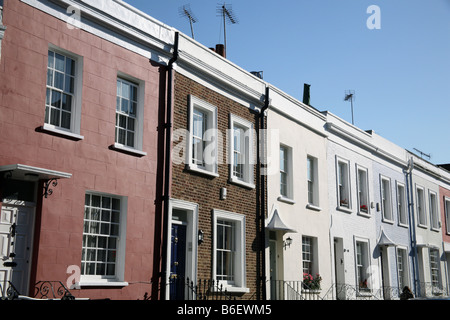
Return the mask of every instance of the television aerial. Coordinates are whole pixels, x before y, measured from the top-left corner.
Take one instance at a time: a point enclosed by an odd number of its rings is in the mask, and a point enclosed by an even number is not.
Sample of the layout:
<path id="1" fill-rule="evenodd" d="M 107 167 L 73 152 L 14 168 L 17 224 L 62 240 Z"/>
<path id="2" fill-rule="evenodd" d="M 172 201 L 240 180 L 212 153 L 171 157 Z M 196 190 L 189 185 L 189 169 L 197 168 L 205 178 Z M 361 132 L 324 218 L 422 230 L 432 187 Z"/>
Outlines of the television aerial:
<path id="1" fill-rule="evenodd" d="M 190 8 L 190 6 L 188 3 L 187 5 L 183 5 L 183 6 L 179 8 L 179 13 L 181 17 L 186 17 L 189 21 L 191 30 L 192 38 L 195 39 L 194 34 L 193 23 L 195 23 L 198 21 L 196 17 L 193 14 Z"/>
<path id="2" fill-rule="evenodd" d="M 431 154 L 428 154 L 422 151 L 415 148 L 413 148 L 415 151 L 419 153 L 421 158 L 423 159 L 424 156 L 428 158 L 430 161 L 431 157 Z"/>
<path id="3" fill-rule="evenodd" d="M 350 101 L 351 103 L 352 122 L 353 126 L 354 125 L 354 121 L 353 106 L 353 102 L 355 98 L 355 91 L 353 90 L 346 90 L 345 93 L 344 101 Z"/>
<path id="4" fill-rule="evenodd" d="M 226 24 L 227 22 L 231 24 L 236 24 L 239 22 L 238 21 L 232 10 L 232 6 L 225 3 L 221 4 L 218 4 L 217 9 L 217 15 L 223 18 L 224 32 L 224 44 L 225 54 L 226 52 L 227 47 L 226 38 Z"/>

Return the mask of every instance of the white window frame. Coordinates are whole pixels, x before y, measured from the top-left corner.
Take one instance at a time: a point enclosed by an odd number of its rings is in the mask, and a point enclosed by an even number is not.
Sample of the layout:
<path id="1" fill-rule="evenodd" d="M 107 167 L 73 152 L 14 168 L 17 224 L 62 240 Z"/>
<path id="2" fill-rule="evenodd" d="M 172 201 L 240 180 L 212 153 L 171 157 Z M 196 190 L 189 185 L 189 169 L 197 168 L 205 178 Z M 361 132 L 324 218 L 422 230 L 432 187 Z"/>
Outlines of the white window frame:
<path id="1" fill-rule="evenodd" d="M 406 247 L 397 246 L 396 249 L 396 254 L 397 260 L 396 258 L 397 270 L 397 275 L 398 285 L 401 291 L 405 286 L 410 286 L 409 269 L 409 261 L 407 249 Z"/>
<path id="2" fill-rule="evenodd" d="M 357 208 L 358 210 L 358 214 L 363 215 L 370 216 L 370 208 L 369 185 L 369 176 L 368 169 L 359 165 L 356 165 L 356 178 L 357 198 L 358 204 Z M 365 174 L 362 180 L 361 182 L 361 173 Z M 363 205 L 366 206 L 366 212 L 362 207 Z"/>
<path id="3" fill-rule="evenodd" d="M 439 249 L 435 248 L 429 248 L 429 253 L 430 273 L 430 281 L 432 285 L 433 290 L 436 290 L 435 289 L 440 291 L 442 283 L 440 268 L 440 254 Z M 432 253 L 435 252 L 436 254 L 436 261 L 433 261 L 433 257 Z M 436 277 L 435 279 L 433 278 Z"/>
<path id="4" fill-rule="evenodd" d="M 444 196 L 444 207 L 445 211 L 446 227 L 446 234 L 450 234 L 450 197 Z"/>
<path id="5" fill-rule="evenodd" d="M 72 59 L 75 63 L 74 82 L 74 89 L 71 114 L 70 129 L 65 128 L 48 123 L 44 121 L 42 128 L 45 131 L 53 133 L 73 139 L 78 140 L 84 139 L 84 136 L 80 135 L 81 119 L 82 98 L 83 70 L 83 57 L 63 49 L 51 44 L 49 44 L 48 50 Z M 47 58 L 46 74 L 48 69 L 48 55 Z M 46 92 L 49 86 L 46 79 Z M 47 101 L 47 93 L 46 95 L 46 103 Z"/>
<path id="6" fill-rule="evenodd" d="M 415 191 L 416 195 L 416 202 L 417 220 L 418 226 L 427 228 L 428 223 L 427 221 L 426 204 L 425 190 L 423 186 L 416 185 Z M 419 195 L 419 191 L 421 192 L 421 196 Z"/>
<path id="7" fill-rule="evenodd" d="M 309 271 L 305 273 L 311 274 L 314 278 L 314 273 L 316 273 L 315 265 L 316 249 L 316 238 L 309 236 L 303 235 L 302 238 L 302 272 Z M 309 266 L 305 268 L 305 264 Z"/>
<path id="8" fill-rule="evenodd" d="M 187 144 L 186 165 L 188 169 L 194 171 L 211 176 L 218 177 L 218 141 L 219 137 L 217 119 L 217 107 L 192 95 L 189 95 L 188 109 L 189 119 L 188 129 L 189 133 L 189 137 L 187 140 Z M 205 132 L 202 138 L 207 144 L 203 150 L 203 154 L 205 165 L 198 165 L 194 163 L 193 154 L 193 129 L 194 122 L 193 118 L 195 108 L 207 115 L 206 127 Z"/>
<path id="9" fill-rule="evenodd" d="M 307 167 L 306 173 L 307 183 L 307 208 L 319 211 L 321 210 L 320 205 L 319 189 L 319 185 L 318 170 L 319 172 L 318 163 L 318 158 L 311 155 L 307 155 L 307 160 L 306 158 L 307 163 L 306 167 Z"/>
<path id="10" fill-rule="evenodd" d="M 407 227 L 409 225 L 408 220 L 407 204 L 406 197 L 406 188 L 405 184 L 396 181 L 396 197 L 398 220 L 398 225 L 403 226 Z"/>
<path id="11" fill-rule="evenodd" d="M 277 200 L 290 204 L 295 204 L 294 198 L 293 181 L 293 153 L 292 148 L 284 144 L 280 144 L 279 149 L 279 181 L 279 188 L 280 195 Z M 286 190 L 284 195 L 282 189 L 282 178 L 284 174 L 286 178 Z M 284 151 L 285 160 L 283 166 L 284 169 L 282 171 L 282 165 L 281 152 L 282 148 Z"/>
<path id="12" fill-rule="evenodd" d="M 439 219 L 438 199 L 438 195 L 435 191 L 429 190 L 429 200 L 430 220 L 430 224 L 431 230 L 438 231 L 439 231 L 440 220 Z"/>
<path id="13" fill-rule="evenodd" d="M 229 136 L 229 176 L 230 182 L 244 186 L 252 189 L 255 188 L 253 167 L 254 161 L 254 127 L 252 123 L 233 114 L 230 114 L 229 119 L 230 123 Z M 235 176 L 235 152 L 240 152 L 241 156 L 242 173 L 242 177 Z M 239 148 L 236 148 L 235 141 L 235 129 L 238 128 L 243 130 L 238 132 L 240 132 L 240 139 L 241 139 Z"/>
<path id="14" fill-rule="evenodd" d="M 355 258 L 355 278 L 358 294 L 365 295 L 363 294 L 371 292 L 372 285 L 371 280 L 369 266 L 370 268 L 370 251 L 369 240 L 364 238 L 354 237 L 354 244 L 355 252 L 354 250 Z M 359 259 L 358 248 L 358 244 L 361 244 L 364 251 L 361 255 L 361 259 Z M 363 286 L 364 282 L 366 283 L 366 287 Z M 361 282 L 360 279 L 364 279 Z"/>
<path id="15" fill-rule="evenodd" d="M 117 240 L 117 249 L 115 267 L 115 276 L 86 275 L 81 274 L 80 278 L 80 282 L 74 285 L 78 288 L 86 286 L 126 286 L 129 284 L 124 280 L 125 270 L 126 239 L 127 209 L 127 204 L 128 200 L 127 197 L 120 196 L 109 194 L 90 191 L 86 191 L 86 195 L 97 196 L 118 199 L 120 200 L 119 233 Z M 85 234 L 83 230 L 83 238 Z"/>
<path id="16" fill-rule="evenodd" d="M 336 156 L 336 176 L 337 198 L 337 209 L 350 213 L 352 208 L 351 194 L 350 175 L 350 161 Z M 343 175 L 341 175 L 341 165 L 345 166 L 345 171 Z M 343 196 L 341 191 L 345 191 L 346 194 Z"/>
<path id="17" fill-rule="evenodd" d="M 246 231 L 245 220 L 245 215 L 236 213 L 229 212 L 217 209 L 212 209 L 213 229 L 213 252 L 212 271 L 213 279 L 217 280 L 217 243 L 218 245 L 217 232 L 218 220 L 222 220 L 232 222 L 234 226 L 234 257 L 233 266 L 234 270 L 233 281 L 218 280 L 219 284 L 224 286 L 228 292 L 239 292 L 244 293 L 249 292 L 249 288 L 246 287 L 246 239 L 245 235 Z"/>
<path id="18" fill-rule="evenodd" d="M 381 201 L 382 215 L 382 219 L 384 222 L 393 223 L 394 220 L 392 206 L 392 196 L 391 179 L 385 176 L 381 175 L 380 176 L 380 189 Z"/>
<path id="19" fill-rule="evenodd" d="M 141 156 L 147 155 L 147 153 L 143 151 L 143 142 L 144 112 L 145 90 L 145 82 L 122 72 L 118 72 L 116 83 L 116 91 L 117 89 L 117 83 L 119 80 L 134 86 L 137 87 L 137 109 L 136 114 L 134 118 L 135 122 L 134 135 L 134 146 L 129 146 L 126 144 L 122 144 L 117 141 L 118 130 L 117 121 L 117 115 L 123 115 L 127 117 L 131 117 L 117 110 L 117 101 L 115 108 L 116 109 L 115 116 L 115 135 L 114 148 L 120 150 L 135 154 Z M 117 98 L 117 92 L 116 94 L 116 100 Z"/>

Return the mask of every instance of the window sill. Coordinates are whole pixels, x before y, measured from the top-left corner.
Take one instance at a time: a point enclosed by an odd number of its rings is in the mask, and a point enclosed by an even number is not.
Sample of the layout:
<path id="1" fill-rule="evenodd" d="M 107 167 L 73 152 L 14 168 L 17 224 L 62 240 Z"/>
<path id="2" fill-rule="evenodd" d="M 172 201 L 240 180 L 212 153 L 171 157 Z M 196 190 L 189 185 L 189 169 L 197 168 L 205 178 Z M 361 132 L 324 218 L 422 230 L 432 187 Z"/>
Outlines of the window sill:
<path id="1" fill-rule="evenodd" d="M 346 207 L 340 206 L 339 205 L 336 209 L 343 212 L 348 213 L 352 213 L 352 210 Z"/>
<path id="2" fill-rule="evenodd" d="M 95 280 L 80 280 L 82 281 L 76 283 L 72 285 L 70 289 L 80 289 L 83 287 L 124 287 L 129 285 L 128 282 L 117 281 Z"/>
<path id="3" fill-rule="evenodd" d="M 223 285 L 222 290 L 222 291 L 226 291 L 228 293 L 248 293 L 250 292 L 249 288 L 244 287 L 240 287 L 229 285 Z M 213 291 L 215 292 L 219 292 L 221 291 L 217 288 L 213 288 Z"/>
<path id="4" fill-rule="evenodd" d="M 362 211 L 358 211 L 358 215 L 361 216 L 369 218 L 371 217 L 370 213 Z"/>
<path id="5" fill-rule="evenodd" d="M 292 204 L 292 205 L 296 203 L 294 200 L 284 196 L 280 195 L 277 199 L 277 200 L 288 204 Z"/>
<path id="6" fill-rule="evenodd" d="M 60 129 L 57 128 L 47 124 L 45 124 L 37 129 L 39 131 L 47 133 L 48 133 L 62 137 L 68 138 L 74 140 L 83 140 L 84 136 L 68 131 Z"/>
<path id="7" fill-rule="evenodd" d="M 313 205 L 314 204 L 309 204 L 309 202 L 306 206 L 306 208 L 312 210 L 317 211 L 321 211 L 322 209 L 321 207 Z"/>
<path id="8" fill-rule="evenodd" d="M 126 153 L 132 155 L 138 156 L 140 157 L 148 155 L 146 154 L 148 153 L 133 148 L 127 147 L 117 143 L 115 143 L 109 147 L 114 150 Z"/>
<path id="9" fill-rule="evenodd" d="M 215 172 L 209 171 L 205 169 L 203 169 L 191 164 L 186 165 L 186 167 L 187 170 L 203 174 L 208 176 L 215 177 L 219 177 L 219 174 Z"/>
<path id="10" fill-rule="evenodd" d="M 230 183 L 242 186 L 250 189 L 254 189 L 255 187 L 256 186 L 252 183 L 247 182 L 240 180 L 239 179 L 235 177 L 231 177 L 229 180 Z"/>
<path id="11" fill-rule="evenodd" d="M 382 218 L 382 222 L 390 224 L 394 225 L 392 224 L 394 224 L 394 220 L 393 220 Z"/>
<path id="12" fill-rule="evenodd" d="M 398 225 L 400 227 L 408 228 L 408 224 L 402 223 L 399 222 Z"/>

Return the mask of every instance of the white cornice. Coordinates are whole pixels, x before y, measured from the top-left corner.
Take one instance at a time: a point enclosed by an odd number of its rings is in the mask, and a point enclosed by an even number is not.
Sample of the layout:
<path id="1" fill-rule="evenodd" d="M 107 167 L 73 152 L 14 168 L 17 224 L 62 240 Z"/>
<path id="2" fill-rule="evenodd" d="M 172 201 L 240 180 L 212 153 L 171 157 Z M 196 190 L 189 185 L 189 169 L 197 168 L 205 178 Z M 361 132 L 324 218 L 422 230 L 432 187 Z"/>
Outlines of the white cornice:
<path id="1" fill-rule="evenodd" d="M 367 139 L 371 139 L 370 134 L 363 132 L 368 137 L 363 138 L 359 135 L 343 128 L 344 127 L 339 126 L 332 122 L 327 122 L 326 125 L 327 130 L 332 133 L 339 136 L 356 145 L 373 153 L 388 159 L 394 162 L 403 167 L 406 167 L 407 163 L 407 159 L 403 159 L 398 156 L 371 142 Z"/>
<path id="2" fill-rule="evenodd" d="M 170 58 L 174 40 L 174 29 L 148 16 L 120 0 L 104 0 L 100 1 L 94 0 L 19 0 L 50 15 L 55 17 L 83 30 L 149 58 L 159 63 L 166 64 Z M 67 8 L 71 7 L 79 11 L 74 13 Z"/>
<path id="3" fill-rule="evenodd" d="M 209 83 L 213 85 L 216 89 L 220 88 L 230 96 L 234 96 L 238 100 L 248 100 L 256 108 L 260 108 L 264 103 L 264 99 L 266 83 L 263 80 L 256 77 L 249 72 L 239 67 L 216 53 L 210 49 L 181 33 L 180 32 L 179 49 L 179 56 L 176 65 L 176 71 L 185 75 L 198 81 L 204 80 L 202 84 Z"/>

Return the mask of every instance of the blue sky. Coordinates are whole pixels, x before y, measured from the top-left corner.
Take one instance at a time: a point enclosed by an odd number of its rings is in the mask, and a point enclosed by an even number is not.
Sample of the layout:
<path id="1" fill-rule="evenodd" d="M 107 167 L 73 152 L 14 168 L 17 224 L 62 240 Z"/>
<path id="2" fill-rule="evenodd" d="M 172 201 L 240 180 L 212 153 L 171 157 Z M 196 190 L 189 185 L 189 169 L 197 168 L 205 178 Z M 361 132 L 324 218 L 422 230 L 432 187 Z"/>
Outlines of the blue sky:
<path id="1" fill-rule="evenodd" d="M 266 81 L 298 99 L 302 100 L 304 83 L 311 84 L 311 105 L 322 111 L 326 109 L 351 123 L 352 119 L 350 103 L 343 100 L 346 90 L 355 90 L 354 113 L 355 125 L 364 130 L 371 130 L 402 147 L 411 151 L 415 148 L 431 155 L 431 162 L 437 164 L 450 162 L 450 0 L 310 0 L 227 0 L 227 4 L 238 19 L 238 23 L 233 25 L 227 24 L 227 58 L 247 71 L 263 71 Z M 216 9 L 221 1 L 205 0 L 124 0 L 130 4 L 166 24 L 173 27 L 190 36 L 191 32 L 188 20 L 179 15 L 179 8 L 187 4 L 198 21 L 194 26 L 195 40 L 210 48 L 224 41 L 222 20 L 216 15 Z M 380 10 L 380 29 L 369 29 L 366 23 L 373 13 L 366 10 L 372 5 L 376 5 Z"/>

